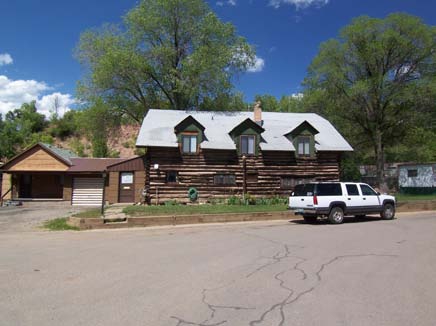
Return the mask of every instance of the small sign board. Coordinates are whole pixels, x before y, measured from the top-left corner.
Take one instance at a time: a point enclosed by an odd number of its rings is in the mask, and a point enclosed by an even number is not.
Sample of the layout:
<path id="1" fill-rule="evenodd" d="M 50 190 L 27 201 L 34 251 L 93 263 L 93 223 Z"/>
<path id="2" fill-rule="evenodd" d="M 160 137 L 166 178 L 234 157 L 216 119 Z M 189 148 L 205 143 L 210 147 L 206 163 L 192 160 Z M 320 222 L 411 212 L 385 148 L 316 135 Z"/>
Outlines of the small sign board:
<path id="1" fill-rule="evenodd" d="M 122 173 L 121 174 L 121 184 L 132 184 L 133 182 L 133 173 L 131 172 L 124 172 Z"/>

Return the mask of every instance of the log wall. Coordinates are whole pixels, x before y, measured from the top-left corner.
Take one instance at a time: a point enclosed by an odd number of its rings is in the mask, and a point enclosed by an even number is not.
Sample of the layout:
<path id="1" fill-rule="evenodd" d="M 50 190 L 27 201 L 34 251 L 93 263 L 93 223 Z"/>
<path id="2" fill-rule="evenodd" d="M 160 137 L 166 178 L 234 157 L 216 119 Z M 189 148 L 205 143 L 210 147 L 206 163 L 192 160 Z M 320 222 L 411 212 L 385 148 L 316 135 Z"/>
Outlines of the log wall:
<path id="1" fill-rule="evenodd" d="M 214 198 L 224 198 L 234 195 L 242 195 L 244 186 L 244 166 L 242 157 L 237 155 L 236 151 L 212 150 L 202 150 L 196 155 L 182 155 L 177 148 L 148 148 L 146 162 L 146 187 L 150 203 L 162 203 L 169 200 L 176 200 L 180 202 L 188 202 L 187 192 L 190 187 L 195 187 L 199 192 L 199 202 L 205 202 Z M 282 186 L 282 177 L 293 178 L 296 182 L 304 180 L 330 181 L 339 179 L 339 152 L 320 152 L 313 158 L 296 159 L 293 152 L 278 152 L 264 152 L 255 157 L 246 157 L 246 189 L 249 194 L 257 197 L 282 196 L 288 196 L 291 190 Z M 237 182 L 233 185 L 214 185 L 214 178 L 215 174 L 234 174 Z M 178 175 L 178 183 L 166 183 L 166 176 L 169 171 L 176 171 Z M 159 170 L 154 168 L 154 164 L 159 164 Z"/>

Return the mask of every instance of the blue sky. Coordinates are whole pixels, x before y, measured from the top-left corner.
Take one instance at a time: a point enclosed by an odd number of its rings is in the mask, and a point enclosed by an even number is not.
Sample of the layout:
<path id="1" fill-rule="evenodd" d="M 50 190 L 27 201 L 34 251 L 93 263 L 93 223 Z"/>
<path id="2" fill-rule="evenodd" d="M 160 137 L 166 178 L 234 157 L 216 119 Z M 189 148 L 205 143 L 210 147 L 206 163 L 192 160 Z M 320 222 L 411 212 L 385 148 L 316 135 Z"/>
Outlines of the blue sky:
<path id="1" fill-rule="evenodd" d="M 244 93 L 246 101 L 252 101 L 255 94 L 271 94 L 277 97 L 301 92 L 300 83 L 304 79 L 308 65 L 316 54 L 321 42 L 337 36 L 340 29 L 351 22 L 353 18 L 362 15 L 382 17 L 394 12 L 404 12 L 421 17 L 427 24 L 436 25 L 436 0 L 430 0 L 216 0 L 207 2 L 223 21 L 233 22 L 239 34 L 245 37 L 257 50 L 258 64 L 254 71 L 241 75 L 236 82 L 236 89 Z M 101 26 L 105 22 L 117 23 L 126 12 L 136 4 L 138 0 L 77 0 L 73 1 L 45 0 L 0 0 L 0 114 L 19 106 L 24 101 L 37 100 L 39 110 L 47 115 L 52 105 L 55 96 L 61 101 L 64 110 L 74 106 L 74 98 L 76 83 L 82 76 L 81 68 L 73 56 L 73 50 L 78 41 L 81 32 L 89 28 Z"/>

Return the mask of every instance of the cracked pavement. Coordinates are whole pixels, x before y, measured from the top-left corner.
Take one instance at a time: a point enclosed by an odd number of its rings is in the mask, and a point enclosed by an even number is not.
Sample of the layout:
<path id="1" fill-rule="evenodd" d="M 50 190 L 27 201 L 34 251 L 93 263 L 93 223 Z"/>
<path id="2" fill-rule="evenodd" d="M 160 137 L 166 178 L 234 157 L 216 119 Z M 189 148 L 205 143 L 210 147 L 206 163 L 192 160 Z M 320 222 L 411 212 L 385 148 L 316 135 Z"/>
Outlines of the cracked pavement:
<path id="1" fill-rule="evenodd" d="M 342 225 L 329 225 L 321 222 L 314 225 L 284 221 L 155 228 L 145 229 L 78 232 L 45 232 L 1 233 L 0 245 L 0 325 L 126 325 L 215 326 L 222 325 L 239 326 L 336 325 L 434 325 L 436 314 L 433 304 L 436 300 L 436 212 L 403 213 L 394 221 L 381 221 L 377 219 L 350 220 Z"/>

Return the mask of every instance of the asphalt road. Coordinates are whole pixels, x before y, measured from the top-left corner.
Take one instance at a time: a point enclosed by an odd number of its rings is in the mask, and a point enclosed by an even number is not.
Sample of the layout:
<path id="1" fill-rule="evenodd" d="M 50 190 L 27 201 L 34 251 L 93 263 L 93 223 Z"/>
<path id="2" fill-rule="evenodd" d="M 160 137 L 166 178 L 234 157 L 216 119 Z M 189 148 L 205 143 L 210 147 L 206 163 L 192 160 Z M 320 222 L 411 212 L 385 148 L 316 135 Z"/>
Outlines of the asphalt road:
<path id="1" fill-rule="evenodd" d="M 313 225 L 291 222 L 270 222 L 108 231 L 4 233 L 0 235 L 0 325 L 172 325 L 176 326 L 195 325 L 266 326 L 285 325 L 436 325 L 436 212 L 399 214 L 399 218 L 391 221 L 367 220 L 336 225 L 320 223 Z"/>

